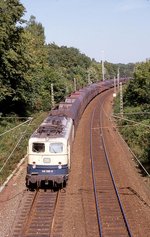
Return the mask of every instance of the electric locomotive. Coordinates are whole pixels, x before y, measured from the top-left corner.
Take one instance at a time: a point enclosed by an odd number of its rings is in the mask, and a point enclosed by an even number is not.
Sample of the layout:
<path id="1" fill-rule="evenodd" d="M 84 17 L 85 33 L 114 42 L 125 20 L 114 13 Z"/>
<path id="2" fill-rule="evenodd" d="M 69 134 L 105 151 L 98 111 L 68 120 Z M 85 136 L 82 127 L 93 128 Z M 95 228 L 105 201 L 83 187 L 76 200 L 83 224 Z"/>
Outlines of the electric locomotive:
<path id="1" fill-rule="evenodd" d="M 28 162 L 26 179 L 26 183 L 28 187 L 34 184 L 37 186 L 41 186 L 42 180 L 46 184 L 52 181 L 53 186 L 60 184 L 65 184 L 68 178 L 68 171 L 70 168 L 70 151 L 74 137 L 74 130 L 73 123 L 72 119 L 65 116 L 49 115 L 39 127 L 32 135 L 29 140 L 28 149 Z"/>

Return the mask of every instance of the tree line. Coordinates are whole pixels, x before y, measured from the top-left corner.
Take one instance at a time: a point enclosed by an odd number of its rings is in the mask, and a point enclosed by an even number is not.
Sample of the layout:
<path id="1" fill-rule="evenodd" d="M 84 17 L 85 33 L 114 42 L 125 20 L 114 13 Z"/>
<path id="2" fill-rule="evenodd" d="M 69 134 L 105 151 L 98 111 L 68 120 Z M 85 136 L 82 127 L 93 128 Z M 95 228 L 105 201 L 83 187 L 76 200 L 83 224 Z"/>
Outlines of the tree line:
<path id="1" fill-rule="evenodd" d="M 120 131 L 123 135 L 124 138 L 132 150 L 136 155 L 140 161 L 150 173 L 150 59 L 145 62 L 135 64 L 134 73 L 134 79 L 129 82 L 125 89 L 123 93 L 124 115 L 124 120 L 120 119 L 119 122 Z M 115 111 L 115 112 L 119 112 L 119 105 Z"/>
<path id="2" fill-rule="evenodd" d="M 4 116 L 12 114 L 16 114 L 18 116 L 25 116 L 35 112 L 35 111 L 48 110 L 51 108 L 51 90 L 50 92 L 51 82 L 54 86 L 54 96 L 57 103 L 61 100 L 74 89 L 73 84 L 74 78 L 76 78 L 77 85 L 77 89 L 87 85 L 89 75 L 91 82 L 102 80 L 102 71 L 101 64 L 90 58 L 74 47 L 58 46 L 54 42 L 46 44 L 45 37 L 44 28 L 41 23 L 37 22 L 35 17 L 31 16 L 29 21 L 23 20 L 25 9 L 19 0 L 0 0 L 0 62 L 1 66 L 0 71 L 0 113 Z M 125 65 L 121 64 L 117 65 L 105 61 L 105 77 L 109 79 L 116 76 L 118 67 L 120 68 L 120 76 L 131 76 L 133 71 L 134 64 Z"/>

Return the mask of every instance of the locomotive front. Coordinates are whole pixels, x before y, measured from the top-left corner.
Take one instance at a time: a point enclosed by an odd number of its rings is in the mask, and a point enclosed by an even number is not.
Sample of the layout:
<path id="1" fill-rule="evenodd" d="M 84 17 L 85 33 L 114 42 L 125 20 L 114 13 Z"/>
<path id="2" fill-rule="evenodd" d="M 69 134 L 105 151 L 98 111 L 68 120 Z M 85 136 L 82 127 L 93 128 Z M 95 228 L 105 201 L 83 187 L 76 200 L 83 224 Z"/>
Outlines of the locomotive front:
<path id="1" fill-rule="evenodd" d="M 52 184 L 53 186 L 65 184 L 68 178 L 68 174 L 70 163 L 70 151 L 69 146 L 71 145 L 72 141 L 71 142 L 72 137 L 71 132 L 72 134 L 72 120 L 68 118 L 68 119 L 60 117 L 56 119 L 56 118 L 52 117 L 48 123 L 44 122 L 39 128 L 39 129 L 35 131 L 29 140 L 28 149 L 28 162 L 26 180 L 26 185 L 29 187 L 35 185 L 38 187 L 43 183 L 46 184 Z M 57 124 L 56 122 L 57 119 Z"/>

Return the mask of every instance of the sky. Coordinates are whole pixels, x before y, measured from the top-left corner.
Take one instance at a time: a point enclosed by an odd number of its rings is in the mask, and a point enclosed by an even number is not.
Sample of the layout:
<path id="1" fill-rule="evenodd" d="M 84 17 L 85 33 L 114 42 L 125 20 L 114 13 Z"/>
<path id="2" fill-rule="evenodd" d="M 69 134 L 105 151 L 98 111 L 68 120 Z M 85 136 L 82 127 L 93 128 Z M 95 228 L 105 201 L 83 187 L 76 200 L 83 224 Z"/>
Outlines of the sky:
<path id="1" fill-rule="evenodd" d="M 54 43 L 59 46 L 75 47 L 80 50 L 80 52 L 86 55 L 92 59 L 93 57 L 98 63 L 102 60 L 114 63 L 132 63 L 144 61 L 148 58 L 150 58 L 150 0 L 19 0 L 27 10 L 23 18 L 29 20 L 31 15 L 35 16 L 37 22 L 41 23 L 45 31 L 46 43 Z"/>

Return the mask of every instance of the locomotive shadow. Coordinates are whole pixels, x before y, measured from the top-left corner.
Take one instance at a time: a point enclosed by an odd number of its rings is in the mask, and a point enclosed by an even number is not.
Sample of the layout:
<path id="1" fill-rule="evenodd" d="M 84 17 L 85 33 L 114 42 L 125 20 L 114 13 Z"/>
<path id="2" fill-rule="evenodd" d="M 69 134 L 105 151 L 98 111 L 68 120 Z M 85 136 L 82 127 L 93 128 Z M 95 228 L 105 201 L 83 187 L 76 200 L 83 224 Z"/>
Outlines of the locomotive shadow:
<path id="1" fill-rule="evenodd" d="M 66 183 L 64 180 L 64 182 L 59 184 L 55 183 L 54 183 L 50 181 L 46 183 L 43 181 L 39 184 L 41 185 L 37 185 L 37 183 L 29 183 L 31 184 L 27 186 L 26 184 L 26 186 L 28 191 L 34 192 L 35 191 L 38 189 L 38 190 L 40 189 L 46 191 L 46 190 L 50 190 L 54 192 L 60 191 L 61 190 L 65 188 L 66 187 Z"/>

